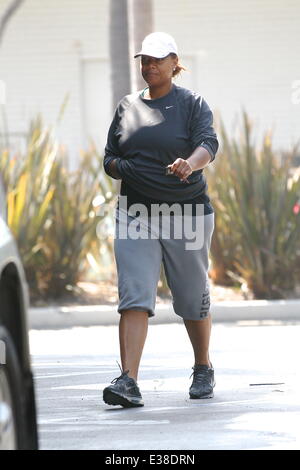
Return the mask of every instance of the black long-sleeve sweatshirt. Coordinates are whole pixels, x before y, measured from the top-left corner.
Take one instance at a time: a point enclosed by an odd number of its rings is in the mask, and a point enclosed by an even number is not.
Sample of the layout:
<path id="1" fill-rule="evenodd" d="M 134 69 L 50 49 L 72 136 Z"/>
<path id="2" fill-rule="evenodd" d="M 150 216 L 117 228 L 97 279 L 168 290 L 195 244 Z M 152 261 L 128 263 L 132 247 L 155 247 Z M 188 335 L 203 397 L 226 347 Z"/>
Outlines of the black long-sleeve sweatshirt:
<path id="1" fill-rule="evenodd" d="M 188 178 L 189 184 L 183 182 L 175 175 L 166 175 L 166 166 L 172 163 L 179 157 L 187 159 L 197 147 L 201 146 L 207 149 L 211 156 L 211 161 L 214 160 L 218 147 L 218 141 L 213 126 L 213 115 L 206 101 L 199 95 L 187 89 L 173 84 L 171 91 L 166 95 L 160 98 L 151 100 L 144 99 L 140 91 L 126 96 L 119 102 L 109 130 L 105 149 L 104 166 L 106 173 L 113 177 L 109 169 L 111 161 L 117 159 L 117 169 L 122 178 L 121 195 L 127 195 L 129 203 L 139 202 L 148 205 L 152 202 L 185 203 L 204 203 L 204 214 L 213 212 L 207 192 L 207 184 L 202 170 L 196 170 Z"/>

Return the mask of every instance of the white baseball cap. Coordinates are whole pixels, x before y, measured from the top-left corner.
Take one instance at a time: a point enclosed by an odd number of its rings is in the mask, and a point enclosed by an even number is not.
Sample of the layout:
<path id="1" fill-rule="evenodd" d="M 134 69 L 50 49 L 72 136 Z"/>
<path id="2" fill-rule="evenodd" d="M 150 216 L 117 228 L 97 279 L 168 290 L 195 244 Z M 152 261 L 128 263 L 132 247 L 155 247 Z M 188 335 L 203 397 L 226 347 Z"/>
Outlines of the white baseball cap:
<path id="1" fill-rule="evenodd" d="M 145 55 L 157 58 L 163 58 L 172 53 L 178 55 L 176 42 L 173 37 L 166 33 L 162 32 L 155 32 L 146 36 L 142 43 L 142 47 L 141 51 L 137 53 L 134 57 L 135 58 L 142 55 Z"/>

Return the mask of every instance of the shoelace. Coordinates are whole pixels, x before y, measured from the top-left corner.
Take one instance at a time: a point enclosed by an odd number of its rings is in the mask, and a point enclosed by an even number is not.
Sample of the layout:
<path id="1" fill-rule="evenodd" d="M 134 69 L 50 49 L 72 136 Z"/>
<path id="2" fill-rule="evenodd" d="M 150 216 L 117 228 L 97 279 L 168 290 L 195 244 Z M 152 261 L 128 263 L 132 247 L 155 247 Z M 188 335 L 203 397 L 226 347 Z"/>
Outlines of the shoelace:
<path id="1" fill-rule="evenodd" d="M 194 376 L 193 380 L 202 379 L 204 379 L 209 380 L 206 374 L 207 374 L 207 370 L 201 370 L 193 368 L 193 371 L 190 377 L 189 377 L 190 379 L 193 375 Z"/>
<path id="2" fill-rule="evenodd" d="M 114 378 L 111 382 L 111 384 L 113 384 L 117 383 L 117 381 L 123 378 L 124 378 L 124 376 L 128 374 L 129 370 L 123 371 L 122 370 L 122 369 L 119 363 L 117 362 L 119 361 L 116 361 L 120 369 L 121 373 L 122 374 L 118 377 Z"/>

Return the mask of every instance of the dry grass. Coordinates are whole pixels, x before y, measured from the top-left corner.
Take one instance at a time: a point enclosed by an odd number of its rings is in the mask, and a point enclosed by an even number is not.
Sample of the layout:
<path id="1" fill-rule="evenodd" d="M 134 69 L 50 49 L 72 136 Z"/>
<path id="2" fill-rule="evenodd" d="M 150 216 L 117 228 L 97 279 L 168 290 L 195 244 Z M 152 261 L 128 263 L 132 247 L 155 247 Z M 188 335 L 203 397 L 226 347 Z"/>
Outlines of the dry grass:
<path id="1" fill-rule="evenodd" d="M 57 304 L 62 305 L 73 305 L 77 304 L 84 305 L 99 305 L 103 304 L 110 305 L 114 305 L 118 303 L 118 292 L 116 283 L 108 281 L 88 282 L 81 281 L 77 285 L 78 287 L 78 291 L 72 293 L 68 296 L 61 298 L 58 303 L 55 300 L 44 302 L 40 300 L 35 302 L 32 301 L 32 306 L 36 306 L 53 305 Z M 245 297 L 240 289 L 218 286 L 211 283 L 211 297 L 213 302 L 228 300 L 243 300 Z M 157 295 L 157 303 L 170 303 L 171 299 L 170 295 Z"/>

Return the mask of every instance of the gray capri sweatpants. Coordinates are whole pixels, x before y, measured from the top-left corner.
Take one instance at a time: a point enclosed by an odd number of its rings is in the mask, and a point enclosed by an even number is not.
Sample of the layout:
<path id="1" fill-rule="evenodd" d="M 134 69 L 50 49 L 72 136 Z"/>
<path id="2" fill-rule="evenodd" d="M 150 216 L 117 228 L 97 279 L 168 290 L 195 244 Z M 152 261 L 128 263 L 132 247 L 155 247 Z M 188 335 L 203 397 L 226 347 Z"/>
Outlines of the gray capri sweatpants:
<path id="1" fill-rule="evenodd" d="M 210 298 L 208 272 L 210 243 L 214 228 L 214 213 L 202 215 L 160 217 L 140 217 L 133 212 L 117 208 L 115 214 L 115 231 L 114 248 L 118 278 L 118 288 L 119 298 L 118 313 L 128 309 L 146 311 L 149 317 L 154 316 L 158 282 L 160 277 L 161 263 L 163 263 L 167 280 L 173 299 L 173 307 L 176 314 L 184 319 L 199 320 L 208 317 L 210 306 Z M 180 234 L 180 223 L 182 228 Z"/>

